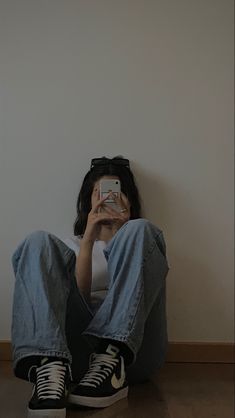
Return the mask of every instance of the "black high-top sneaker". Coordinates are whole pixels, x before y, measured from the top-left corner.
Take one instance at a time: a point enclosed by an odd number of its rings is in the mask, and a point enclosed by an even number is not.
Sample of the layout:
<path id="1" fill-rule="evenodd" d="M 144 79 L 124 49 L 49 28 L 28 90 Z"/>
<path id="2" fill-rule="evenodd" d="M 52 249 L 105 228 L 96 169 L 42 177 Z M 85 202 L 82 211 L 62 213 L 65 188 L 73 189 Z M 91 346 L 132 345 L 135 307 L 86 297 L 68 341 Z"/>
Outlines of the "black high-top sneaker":
<path id="1" fill-rule="evenodd" d="M 69 402 L 74 404 L 97 408 L 101 408 L 109 406 L 121 399 L 127 397 L 128 393 L 128 386 L 126 380 L 125 366 L 123 357 L 119 353 L 119 349 L 111 344 L 109 344 L 105 353 L 92 353 L 90 359 L 90 365 L 88 371 L 76 387 L 71 392 L 69 396 Z"/>
<path id="2" fill-rule="evenodd" d="M 36 374 L 35 379 L 35 383 L 31 400 L 29 401 L 28 410 L 28 418 L 65 418 L 66 416 L 67 388 L 69 381 L 69 365 L 65 361 L 58 359 L 47 357 L 42 359 L 40 366 L 31 371 Z"/>

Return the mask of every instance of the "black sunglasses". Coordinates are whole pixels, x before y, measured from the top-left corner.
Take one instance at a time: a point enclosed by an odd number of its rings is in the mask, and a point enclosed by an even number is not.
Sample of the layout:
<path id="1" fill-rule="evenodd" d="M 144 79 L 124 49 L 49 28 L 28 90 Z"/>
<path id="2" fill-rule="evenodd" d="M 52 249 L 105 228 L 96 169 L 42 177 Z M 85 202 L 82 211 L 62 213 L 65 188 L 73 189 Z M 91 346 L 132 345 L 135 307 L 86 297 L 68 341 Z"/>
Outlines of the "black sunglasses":
<path id="1" fill-rule="evenodd" d="M 91 165 L 90 169 L 91 169 L 96 166 L 100 166 L 113 165 L 124 166 L 122 167 L 130 168 L 129 160 L 124 158 L 112 158 L 112 159 L 104 157 L 100 157 L 102 158 L 93 158 L 91 161 Z"/>

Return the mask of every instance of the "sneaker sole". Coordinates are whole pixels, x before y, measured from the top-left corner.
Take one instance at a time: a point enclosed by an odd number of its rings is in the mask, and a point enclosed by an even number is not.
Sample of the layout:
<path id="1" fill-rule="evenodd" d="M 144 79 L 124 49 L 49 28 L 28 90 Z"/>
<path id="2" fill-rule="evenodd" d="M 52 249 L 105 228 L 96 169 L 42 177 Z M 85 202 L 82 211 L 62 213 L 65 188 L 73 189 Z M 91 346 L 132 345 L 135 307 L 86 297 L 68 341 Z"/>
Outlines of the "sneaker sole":
<path id="1" fill-rule="evenodd" d="M 68 401 L 73 404 L 78 405 L 96 408 L 102 408 L 110 406 L 114 403 L 128 396 L 128 387 L 125 387 L 119 391 L 115 394 L 107 397 L 88 397 L 70 394 L 69 397 Z"/>
<path id="2" fill-rule="evenodd" d="M 66 410 L 65 408 L 60 410 L 56 409 L 57 410 L 51 409 L 34 410 L 28 408 L 28 413 L 27 418 L 65 418 L 66 416 Z"/>

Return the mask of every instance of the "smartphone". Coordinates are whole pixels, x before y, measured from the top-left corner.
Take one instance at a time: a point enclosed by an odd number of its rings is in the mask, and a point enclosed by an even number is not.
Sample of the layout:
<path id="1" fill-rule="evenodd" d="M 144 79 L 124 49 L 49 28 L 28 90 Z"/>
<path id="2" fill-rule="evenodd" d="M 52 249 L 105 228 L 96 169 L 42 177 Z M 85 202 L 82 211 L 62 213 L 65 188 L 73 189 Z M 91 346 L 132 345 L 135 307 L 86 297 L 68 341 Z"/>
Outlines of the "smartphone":
<path id="1" fill-rule="evenodd" d="M 121 189 L 120 180 L 118 179 L 104 179 L 100 181 L 100 197 L 101 199 L 105 197 L 111 192 L 116 196 L 119 197 L 120 195 Z M 116 204 L 114 200 L 111 195 L 111 197 L 106 200 L 105 199 L 105 204 L 110 204 L 110 206 L 117 210 L 120 210 L 120 207 Z"/>

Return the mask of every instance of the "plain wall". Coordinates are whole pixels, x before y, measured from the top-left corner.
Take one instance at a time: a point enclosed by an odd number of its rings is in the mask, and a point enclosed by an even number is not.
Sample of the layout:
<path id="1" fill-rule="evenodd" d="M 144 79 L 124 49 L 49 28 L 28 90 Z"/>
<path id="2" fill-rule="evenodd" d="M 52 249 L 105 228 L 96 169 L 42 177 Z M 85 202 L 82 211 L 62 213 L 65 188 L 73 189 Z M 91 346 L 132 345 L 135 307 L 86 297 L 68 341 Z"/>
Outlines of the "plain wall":
<path id="1" fill-rule="evenodd" d="M 11 312 L 14 278 L 11 266 L 11 254 L 22 239 L 33 230 L 44 229 L 64 238 L 72 234 L 77 194 L 92 157 L 123 155 L 130 158 L 143 200 L 146 216 L 163 230 L 167 244 L 170 267 L 168 278 L 168 310 L 169 340 L 174 341 L 233 341 L 233 67 L 233 0 L 227 0 L 121 0 L 115 1 L 91 0 L 0 0 L 0 78 L 1 87 L 0 130 L 0 226 L 1 239 L 0 262 L 0 339 L 10 339 Z"/>

